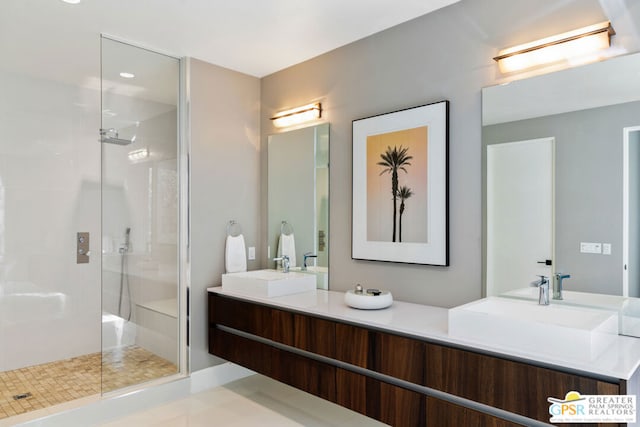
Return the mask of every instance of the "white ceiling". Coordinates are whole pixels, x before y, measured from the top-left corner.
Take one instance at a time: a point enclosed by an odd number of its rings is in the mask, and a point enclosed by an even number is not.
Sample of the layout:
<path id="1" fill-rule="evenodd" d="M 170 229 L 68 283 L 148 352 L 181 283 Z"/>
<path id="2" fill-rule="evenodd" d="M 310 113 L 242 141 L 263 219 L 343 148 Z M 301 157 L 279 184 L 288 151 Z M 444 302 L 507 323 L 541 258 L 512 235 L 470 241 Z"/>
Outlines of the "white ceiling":
<path id="1" fill-rule="evenodd" d="M 84 0 L 75 6 L 58 0 L 2 0 L 0 4 L 0 50 L 3 54 L 3 68 L 10 66 L 19 73 L 39 67 L 50 67 L 49 72 L 64 73 L 65 65 L 72 66 L 77 74 L 84 55 L 94 55 L 98 40 L 95 35 L 104 33 L 135 44 L 177 56 L 187 56 L 259 77 L 264 76 L 458 1 L 454 0 L 325 0 L 319 1 L 283 0 Z"/>

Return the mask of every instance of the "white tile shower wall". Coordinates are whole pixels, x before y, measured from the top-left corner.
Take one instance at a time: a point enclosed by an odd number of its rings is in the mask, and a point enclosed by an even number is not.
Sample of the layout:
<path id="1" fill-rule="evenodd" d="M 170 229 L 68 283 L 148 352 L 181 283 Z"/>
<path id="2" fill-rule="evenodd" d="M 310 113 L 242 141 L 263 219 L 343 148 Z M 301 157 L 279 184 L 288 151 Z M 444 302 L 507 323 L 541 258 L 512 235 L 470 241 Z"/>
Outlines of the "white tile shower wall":
<path id="1" fill-rule="evenodd" d="M 171 215 L 171 209 L 177 209 L 176 174 L 174 165 L 177 151 L 175 107 L 121 96 L 118 103 L 148 112 L 147 119 L 139 124 L 139 140 L 146 142 L 153 155 L 148 163 L 132 164 L 128 157 L 131 147 L 106 146 L 103 206 L 104 229 L 101 231 L 101 145 L 98 139 L 100 124 L 100 90 L 0 72 L 0 127 L 4 135 L 0 140 L 0 305 L 2 320 L 0 325 L 0 370 L 8 370 L 100 351 L 101 293 L 101 251 L 108 251 L 104 260 L 104 299 L 106 312 L 116 313 L 119 295 L 121 259 L 118 252 L 126 227 L 131 227 L 132 252 L 127 256 L 132 299 L 145 302 L 156 299 L 175 298 L 177 293 L 177 261 L 175 235 L 171 235 L 171 224 L 176 223 L 177 215 Z M 76 264 L 76 234 L 80 231 L 89 231 L 91 236 L 91 255 L 89 264 Z M 157 226 L 158 219 L 163 219 L 164 229 Z M 122 304 L 128 310 L 127 294 Z M 164 180 L 157 178 L 160 170 Z"/>
<path id="2" fill-rule="evenodd" d="M 100 347 L 100 184 L 100 145 L 97 139 L 100 113 L 99 91 L 22 75 L 0 72 L 0 127 L 2 134 L 0 145 L 0 307 L 4 313 L 0 328 L 0 370 L 7 370 L 98 351 Z M 91 263 L 76 265 L 76 234 L 79 230 L 91 233 Z"/>

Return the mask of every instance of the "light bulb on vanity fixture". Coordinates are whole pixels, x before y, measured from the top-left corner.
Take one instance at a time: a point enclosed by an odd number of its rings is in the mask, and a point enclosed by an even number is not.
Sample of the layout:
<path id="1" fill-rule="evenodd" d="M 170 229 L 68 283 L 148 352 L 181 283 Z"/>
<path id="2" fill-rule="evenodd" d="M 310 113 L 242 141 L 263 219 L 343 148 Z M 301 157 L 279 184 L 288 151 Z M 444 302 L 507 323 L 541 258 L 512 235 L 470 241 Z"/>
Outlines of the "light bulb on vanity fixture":
<path id="1" fill-rule="evenodd" d="M 279 128 L 291 126 L 319 119 L 322 117 L 322 108 L 321 103 L 313 103 L 310 104 L 278 112 L 275 116 L 271 118 L 274 126 Z"/>
<path id="2" fill-rule="evenodd" d="M 511 73 L 545 65 L 574 61 L 580 61 L 584 62 L 586 57 L 590 62 L 602 58 L 594 55 L 610 47 L 610 37 L 616 34 L 610 23 L 606 21 L 597 24 L 527 43 L 504 49 L 493 59 L 498 62 L 501 73 Z"/>

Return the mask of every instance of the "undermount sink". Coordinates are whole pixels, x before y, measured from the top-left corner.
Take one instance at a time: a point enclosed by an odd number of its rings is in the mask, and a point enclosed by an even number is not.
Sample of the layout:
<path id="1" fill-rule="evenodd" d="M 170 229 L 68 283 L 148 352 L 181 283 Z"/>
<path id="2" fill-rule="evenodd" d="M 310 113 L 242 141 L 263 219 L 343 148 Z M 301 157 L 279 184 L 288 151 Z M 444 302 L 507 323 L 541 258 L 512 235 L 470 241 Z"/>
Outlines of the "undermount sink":
<path id="1" fill-rule="evenodd" d="M 316 276 L 299 272 L 291 272 L 285 273 L 281 271 L 269 269 L 244 272 L 222 274 L 222 285 L 223 289 L 239 293 L 261 297 L 275 297 L 305 292 L 316 289 Z"/>
<path id="2" fill-rule="evenodd" d="M 599 356 L 615 339 L 618 333 L 618 316 L 616 312 L 579 307 L 565 306 L 551 304 L 546 306 L 540 305 L 536 302 L 495 297 L 488 297 L 449 310 L 449 335 L 455 338 L 463 338 L 492 346 L 505 347 L 526 352 L 543 353 L 550 356 L 593 359 Z"/>

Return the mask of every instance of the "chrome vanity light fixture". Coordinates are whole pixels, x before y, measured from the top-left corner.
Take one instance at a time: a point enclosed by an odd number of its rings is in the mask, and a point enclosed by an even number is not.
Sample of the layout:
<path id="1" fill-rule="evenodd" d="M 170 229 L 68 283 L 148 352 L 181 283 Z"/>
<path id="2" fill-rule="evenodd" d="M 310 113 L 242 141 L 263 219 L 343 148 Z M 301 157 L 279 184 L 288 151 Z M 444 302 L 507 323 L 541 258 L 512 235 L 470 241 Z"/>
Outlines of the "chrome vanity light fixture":
<path id="1" fill-rule="evenodd" d="M 610 37 L 616 34 L 610 23 L 606 21 L 597 24 L 523 44 L 501 50 L 497 56 L 492 59 L 498 62 L 501 73 L 507 73 L 524 70 L 538 66 L 575 60 L 594 54 L 610 47 Z"/>
<path id="2" fill-rule="evenodd" d="M 274 126 L 279 128 L 291 126 L 319 119 L 322 117 L 322 108 L 321 103 L 318 102 L 278 112 L 275 116 L 271 118 Z"/>

